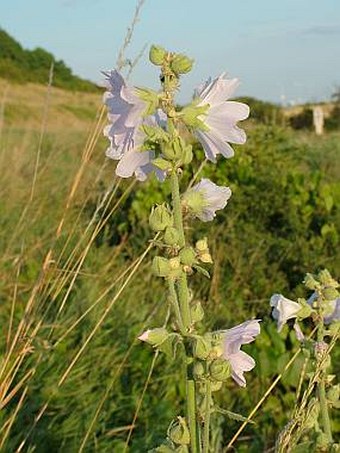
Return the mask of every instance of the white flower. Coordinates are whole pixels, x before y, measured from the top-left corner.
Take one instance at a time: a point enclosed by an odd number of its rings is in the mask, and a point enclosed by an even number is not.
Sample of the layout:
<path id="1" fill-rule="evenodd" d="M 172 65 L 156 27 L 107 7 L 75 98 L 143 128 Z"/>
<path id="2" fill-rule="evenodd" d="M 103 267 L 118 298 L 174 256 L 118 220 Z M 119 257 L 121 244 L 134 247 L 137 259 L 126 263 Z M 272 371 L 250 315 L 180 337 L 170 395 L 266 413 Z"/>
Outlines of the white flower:
<path id="1" fill-rule="evenodd" d="M 218 186 L 208 179 L 202 179 L 201 181 L 186 192 L 183 197 L 184 203 L 186 203 L 194 215 L 204 222 L 213 220 L 216 215 L 216 211 L 222 209 L 226 206 L 227 202 L 231 195 L 231 191 L 229 187 L 222 187 Z"/>
<path id="2" fill-rule="evenodd" d="M 270 306 L 273 307 L 272 315 L 275 320 L 277 320 L 279 333 L 282 329 L 284 324 L 290 319 L 296 318 L 298 313 L 301 309 L 301 305 L 296 302 L 286 298 L 280 294 L 274 294 L 270 300 Z"/>
<path id="3" fill-rule="evenodd" d="M 229 361 L 232 371 L 231 375 L 238 385 L 245 387 L 246 385 L 246 381 L 243 373 L 252 370 L 255 366 L 255 361 L 251 356 L 240 350 L 241 345 L 251 343 L 260 332 L 260 320 L 256 320 L 251 320 L 243 323 L 228 330 L 222 331 L 223 337 L 223 358 Z"/>
<path id="4" fill-rule="evenodd" d="M 105 73 L 108 90 L 104 94 L 104 102 L 108 108 L 108 117 L 110 124 L 104 128 L 104 134 L 110 141 L 110 145 L 106 152 L 106 156 L 119 162 L 116 168 L 116 174 L 123 178 L 128 178 L 135 174 L 137 180 L 144 181 L 148 174 L 155 170 L 158 179 L 164 180 L 166 174 L 153 166 L 151 162 L 155 157 L 154 151 L 141 151 L 140 149 L 146 138 L 144 133 L 141 129 L 141 124 L 156 125 L 163 125 L 164 115 L 159 109 L 154 115 L 145 116 L 148 108 L 148 103 L 139 97 L 136 88 L 127 86 L 119 71 L 114 70 Z"/>
<path id="5" fill-rule="evenodd" d="M 207 130 L 198 128 L 193 132 L 202 145 L 207 159 L 216 163 L 216 155 L 221 154 L 227 158 L 233 157 L 234 152 L 229 143 L 244 144 L 246 140 L 246 135 L 244 131 L 235 125 L 238 121 L 246 119 L 249 115 L 249 107 L 243 103 L 232 101 L 227 101 L 232 95 L 239 83 L 238 79 L 225 79 L 223 74 L 213 80 L 210 79 L 195 91 L 195 95 L 199 100 L 197 107 L 208 107 L 206 112 L 197 117 L 203 122 Z"/>

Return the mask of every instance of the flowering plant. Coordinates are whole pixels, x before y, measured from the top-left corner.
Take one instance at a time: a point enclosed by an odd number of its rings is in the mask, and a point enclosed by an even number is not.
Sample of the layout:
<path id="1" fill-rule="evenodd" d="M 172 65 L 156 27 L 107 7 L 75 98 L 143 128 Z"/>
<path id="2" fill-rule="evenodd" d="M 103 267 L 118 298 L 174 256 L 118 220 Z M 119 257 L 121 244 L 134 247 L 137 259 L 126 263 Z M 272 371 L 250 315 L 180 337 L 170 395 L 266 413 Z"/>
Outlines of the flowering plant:
<path id="1" fill-rule="evenodd" d="M 171 188 L 171 206 L 165 203 L 154 207 L 151 212 L 149 222 L 151 229 L 157 233 L 157 245 L 161 253 L 154 257 L 152 264 L 153 273 L 164 280 L 167 286 L 168 299 L 172 314 L 172 331 L 167 326 L 146 329 L 138 339 L 184 364 L 186 379 L 186 417 L 181 415 L 171 422 L 165 442 L 154 451 L 170 451 L 198 453 L 211 451 L 211 436 L 210 419 L 215 410 L 213 393 L 222 388 L 224 382 L 231 378 L 241 387 L 246 387 L 245 373 L 254 368 L 255 360 L 241 349 L 241 345 L 251 343 L 260 332 L 259 320 L 250 320 L 230 329 L 214 332 L 203 332 L 204 309 L 200 302 L 194 301 L 188 285 L 188 278 L 196 273 L 209 277 L 206 265 L 212 262 L 207 238 L 201 238 L 194 244 L 190 244 L 185 234 L 184 221 L 189 221 L 192 216 L 204 222 L 213 220 L 218 210 L 224 209 L 231 196 L 230 187 L 220 187 L 208 179 L 203 179 L 192 187 L 180 193 L 181 175 L 194 158 L 192 147 L 188 137 L 188 130 L 200 141 L 207 159 L 216 164 L 218 153 L 228 158 L 235 154 L 229 143 L 243 144 L 247 138 L 244 131 L 237 126 L 237 121 L 248 118 L 249 110 L 247 105 L 229 100 L 238 84 L 237 79 L 227 79 L 224 75 L 208 81 L 195 91 L 193 102 L 182 109 L 176 109 L 174 97 L 179 85 L 180 76 L 190 71 L 193 61 L 184 55 L 169 52 L 160 47 L 152 46 L 149 54 L 151 62 L 160 68 L 162 88 L 160 92 L 127 86 L 121 74 L 114 70 L 105 73 L 108 89 L 104 96 L 104 102 L 107 106 L 109 124 L 104 131 L 110 142 L 106 155 L 117 161 L 116 174 L 122 177 L 134 177 L 143 182 L 151 172 L 155 172 L 160 181 L 169 180 Z"/>

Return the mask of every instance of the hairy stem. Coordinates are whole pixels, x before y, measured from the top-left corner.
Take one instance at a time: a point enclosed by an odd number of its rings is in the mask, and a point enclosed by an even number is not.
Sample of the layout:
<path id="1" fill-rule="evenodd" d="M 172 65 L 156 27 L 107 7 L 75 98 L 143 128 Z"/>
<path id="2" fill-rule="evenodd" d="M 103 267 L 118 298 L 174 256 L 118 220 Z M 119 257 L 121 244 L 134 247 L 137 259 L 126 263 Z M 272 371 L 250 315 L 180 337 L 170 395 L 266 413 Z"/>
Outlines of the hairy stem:
<path id="1" fill-rule="evenodd" d="M 185 332 L 185 329 L 183 324 L 182 317 L 179 304 L 178 301 L 177 293 L 176 292 L 174 279 L 168 278 L 169 296 L 170 300 L 176 319 L 180 331 L 184 336 Z"/>
<path id="2" fill-rule="evenodd" d="M 327 403 L 325 387 L 324 377 L 322 376 L 318 385 L 318 393 L 320 405 L 321 414 L 321 418 L 324 432 L 326 435 L 329 443 L 333 442 L 332 434 L 331 425 L 328 409 L 328 403 Z"/>
<path id="3" fill-rule="evenodd" d="M 186 350 L 187 361 L 186 366 L 186 384 L 187 412 L 188 422 L 190 433 L 190 437 L 191 453 L 200 453 L 196 415 L 197 411 L 196 402 L 196 391 L 195 382 L 193 379 L 191 371 L 191 359 L 190 352 Z M 174 225 L 179 233 L 179 247 L 185 247 L 185 239 L 180 198 L 178 175 L 176 169 L 174 168 L 171 174 L 172 201 L 174 220 Z M 189 300 L 189 296 L 186 273 L 182 275 L 178 280 L 177 287 L 180 313 L 185 333 L 189 330 L 191 323 Z"/>
<path id="4" fill-rule="evenodd" d="M 209 453 L 210 439 L 210 426 L 211 404 L 211 383 L 208 379 L 206 382 L 206 392 L 205 399 L 206 397 L 205 406 L 205 415 L 204 424 L 203 443 L 203 453 Z"/>

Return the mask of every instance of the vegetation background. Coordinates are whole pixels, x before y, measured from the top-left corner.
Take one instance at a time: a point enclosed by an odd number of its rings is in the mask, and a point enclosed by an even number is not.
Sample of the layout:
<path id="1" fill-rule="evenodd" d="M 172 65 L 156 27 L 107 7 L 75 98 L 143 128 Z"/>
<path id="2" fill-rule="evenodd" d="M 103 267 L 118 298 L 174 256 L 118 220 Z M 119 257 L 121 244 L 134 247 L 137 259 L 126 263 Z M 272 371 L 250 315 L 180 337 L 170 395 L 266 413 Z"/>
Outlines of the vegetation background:
<path id="1" fill-rule="evenodd" d="M 0 223 L 0 324 L 2 328 L 0 342 L 0 451 L 47 452 L 101 452 L 146 451 L 162 439 L 169 422 L 180 410 L 184 396 L 180 370 L 167 360 L 139 343 L 136 338 L 145 328 L 167 322 L 168 312 L 163 285 L 150 272 L 152 234 L 147 221 L 150 208 L 171 192 L 167 182 L 160 187 L 154 179 L 143 184 L 115 179 L 114 162 L 105 160 L 104 153 L 107 144 L 101 133 L 106 120 L 99 88 L 74 76 L 63 62 L 55 62 L 52 55 L 41 49 L 27 52 L 2 30 L 0 34 L 0 75 L 5 78 L 0 79 Z M 231 186 L 233 196 L 226 209 L 220 212 L 215 223 L 187 228 L 192 236 L 209 235 L 214 261 L 211 280 L 194 279 L 193 290 L 207 308 L 208 322 L 214 329 L 227 328 L 255 316 L 263 319 L 261 336 L 248 349 L 256 359 L 257 367 L 247 376 L 247 389 L 238 388 L 231 380 L 220 393 L 220 406 L 247 417 L 299 346 L 288 327 L 279 335 L 270 317 L 269 298 L 276 291 L 292 298 L 307 295 L 301 283 L 305 274 L 327 267 L 334 276 L 339 276 L 340 164 L 339 100 L 337 96 L 329 106 L 330 112 L 325 135 L 318 137 L 313 133 L 307 106 L 291 120 L 280 107 L 249 98 L 252 114 L 245 126 L 249 138 L 246 145 L 237 149 L 233 160 L 220 159 L 217 166 L 208 164 L 201 170 L 202 176 L 212 176 L 217 184 Z M 295 397 L 304 358 L 301 354 L 266 398 L 254 418 L 255 424 L 248 424 L 234 445 L 238 452 L 272 452 L 276 436 L 287 421 L 295 403 Z M 240 425 L 240 420 L 216 418 L 216 446 L 226 445 Z M 333 413 L 334 433 L 340 433 L 340 421 Z M 339 367 L 339 350 L 333 364 Z M 297 115 L 306 115 L 302 122 L 296 120 Z M 196 154 L 204 155 L 196 143 Z M 184 186 L 190 176 L 183 175 Z"/>

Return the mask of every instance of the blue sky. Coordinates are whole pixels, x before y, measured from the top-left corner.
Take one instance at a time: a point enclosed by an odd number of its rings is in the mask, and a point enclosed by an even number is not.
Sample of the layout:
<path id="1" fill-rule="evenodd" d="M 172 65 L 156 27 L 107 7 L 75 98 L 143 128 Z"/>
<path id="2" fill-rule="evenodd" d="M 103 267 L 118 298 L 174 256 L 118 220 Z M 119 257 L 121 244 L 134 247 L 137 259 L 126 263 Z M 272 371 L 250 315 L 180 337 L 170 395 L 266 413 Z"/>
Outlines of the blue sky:
<path id="1" fill-rule="evenodd" d="M 249 95 L 278 102 L 282 100 L 302 102 L 327 99 L 340 82 L 340 0 L 334 0 L 179 0 L 145 0 L 132 44 L 128 49 L 127 57 L 133 59 L 145 45 L 156 43 L 171 50 L 185 52 L 196 60 L 195 68 L 191 74 L 183 78 L 181 100 L 189 99 L 194 87 L 210 76 L 214 76 L 224 71 L 241 79 L 238 95 Z M 76 74 L 100 82 L 100 71 L 113 67 L 136 5 L 136 0 L 0 0 L 0 25 L 27 48 L 43 47 L 65 61 Z M 157 87 L 157 70 L 144 60 L 134 71 L 132 81 L 136 84 Z"/>

